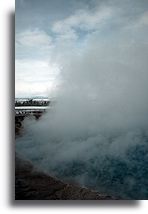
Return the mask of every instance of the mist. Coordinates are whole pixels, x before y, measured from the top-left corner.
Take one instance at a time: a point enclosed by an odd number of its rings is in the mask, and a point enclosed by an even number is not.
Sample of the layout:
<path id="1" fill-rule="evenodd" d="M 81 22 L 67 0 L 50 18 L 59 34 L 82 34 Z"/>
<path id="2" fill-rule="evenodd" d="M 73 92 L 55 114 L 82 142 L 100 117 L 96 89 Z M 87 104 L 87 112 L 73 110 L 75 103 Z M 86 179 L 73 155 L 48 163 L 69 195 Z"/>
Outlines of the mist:
<path id="1" fill-rule="evenodd" d="M 147 82 L 148 78 L 148 43 L 141 42 L 139 38 L 144 31 L 131 30 L 124 28 L 124 30 L 115 30 L 111 35 L 102 37 L 98 31 L 88 36 L 83 47 L 74 48 L 70 52 L 69 47 L 73 47 L 75 43 L 63 43 L 62 46 L 64 47 L 60 53 L 56 55 L 56 62 L 59 66 L 61 70 L 59 87 L 56 93 L 56 101 L 52 108 L 37 121 L 28 119 L 24 120 L 24 135 L 16 139 L 16 149 L 19 154 L 33 162 L 35 166 L 67 182 L 72 183 L 91 188 L 95 190 L 128 199 L 146 199 L 148 196 L 147 184 L 148 174 L 147 166 L 148 162 L 148 129 L 147 131 L 148 123 L 147 117 L 148 113 L 148 86 Z M 62 45 L 55 47 L 56 52 Z"/>

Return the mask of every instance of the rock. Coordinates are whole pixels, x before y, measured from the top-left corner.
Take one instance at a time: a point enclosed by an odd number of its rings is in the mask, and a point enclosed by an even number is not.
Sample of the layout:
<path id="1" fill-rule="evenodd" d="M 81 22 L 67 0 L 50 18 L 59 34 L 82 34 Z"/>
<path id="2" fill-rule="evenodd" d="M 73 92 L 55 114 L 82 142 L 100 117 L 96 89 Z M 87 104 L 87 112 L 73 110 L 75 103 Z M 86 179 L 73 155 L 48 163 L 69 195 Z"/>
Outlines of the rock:
<path id="1" fill-rule="evenodd" d="M 109 196 L 97 193 L 97 192 L 89 190 L 89 189 L 76 186 L 64 183 L 63 182 L 52 177 L 45 173 L 41 172 L 34 168 L 30 161 L 26 161 L 21 159 L 16 156 L 16 160 L 15 181 L 15 200 L 111 200 L 116 198 Z"/>

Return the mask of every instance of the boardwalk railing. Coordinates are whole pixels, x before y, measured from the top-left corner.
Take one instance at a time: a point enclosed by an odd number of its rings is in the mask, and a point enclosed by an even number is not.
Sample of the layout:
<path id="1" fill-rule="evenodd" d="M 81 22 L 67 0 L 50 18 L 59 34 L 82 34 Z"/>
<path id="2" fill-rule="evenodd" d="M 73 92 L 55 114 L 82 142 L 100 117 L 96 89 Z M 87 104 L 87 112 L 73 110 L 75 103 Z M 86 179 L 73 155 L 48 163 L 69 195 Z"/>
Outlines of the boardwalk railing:
<path id="1" fill-rule="evenodd" d="M 40 115 L 45 112 L 49 109 L 49 106 L 16 106 L 15 109 L 15 117 L 26 116 L 32 115 L 37 116 L 35 115 Z"/>

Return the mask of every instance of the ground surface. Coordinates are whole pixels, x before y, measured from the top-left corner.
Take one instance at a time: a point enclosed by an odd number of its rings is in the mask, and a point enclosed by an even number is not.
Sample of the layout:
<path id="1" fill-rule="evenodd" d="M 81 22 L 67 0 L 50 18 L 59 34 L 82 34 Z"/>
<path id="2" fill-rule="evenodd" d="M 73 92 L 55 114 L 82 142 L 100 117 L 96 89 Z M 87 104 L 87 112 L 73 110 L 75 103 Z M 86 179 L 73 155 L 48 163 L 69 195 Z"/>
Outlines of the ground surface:
<path id="1" fill-rule="evenodd" d="M 111 200 L 115 198 L 101 194 L 98 193 L 85 188 L 82 188 L 77 186 L 66 184 L 42 172 L 40 172 L 32 166 L 32 165 L 29 161 L 25 161 L 17 157 L 16 156 L 15 186 L 15 199 L 18 200 Z"/>

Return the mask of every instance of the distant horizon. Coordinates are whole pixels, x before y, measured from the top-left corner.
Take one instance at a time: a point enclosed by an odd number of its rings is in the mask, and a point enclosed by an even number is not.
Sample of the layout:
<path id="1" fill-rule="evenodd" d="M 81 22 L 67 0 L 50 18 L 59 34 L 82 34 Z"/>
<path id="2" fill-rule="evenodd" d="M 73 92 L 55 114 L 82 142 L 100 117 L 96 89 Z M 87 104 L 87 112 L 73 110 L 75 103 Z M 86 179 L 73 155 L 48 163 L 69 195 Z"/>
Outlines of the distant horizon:
<path id="1" fill-rule="evenodd" d="M 35 99 L 49 99 L 54 97 L 49 96 L 51 97 L 47 96 L 25 96 L 27 97 L 23 96 L 25 97 L 15 97 L 15 101 L 17 99 L 32 99 L 30 98 Z"/>

